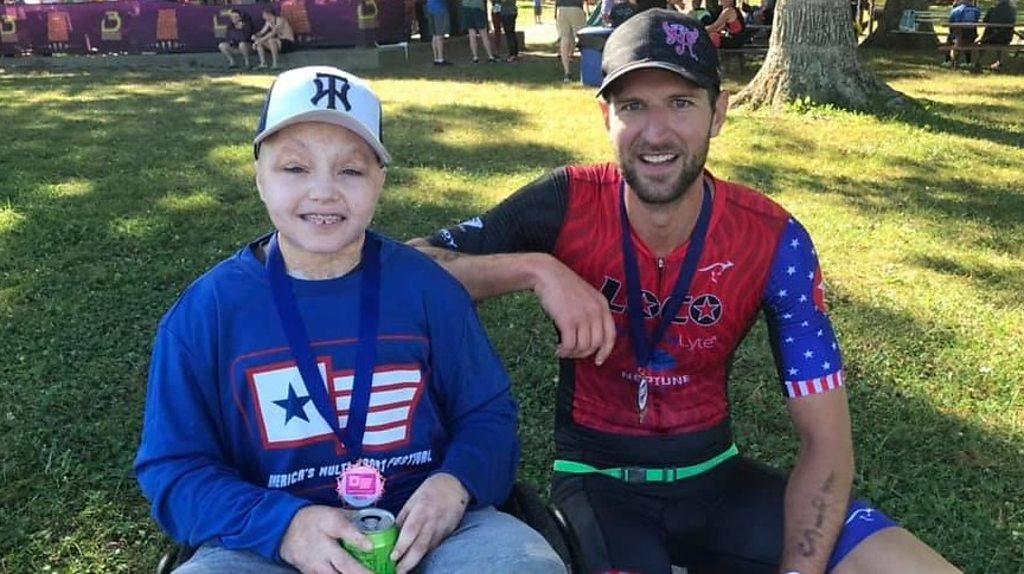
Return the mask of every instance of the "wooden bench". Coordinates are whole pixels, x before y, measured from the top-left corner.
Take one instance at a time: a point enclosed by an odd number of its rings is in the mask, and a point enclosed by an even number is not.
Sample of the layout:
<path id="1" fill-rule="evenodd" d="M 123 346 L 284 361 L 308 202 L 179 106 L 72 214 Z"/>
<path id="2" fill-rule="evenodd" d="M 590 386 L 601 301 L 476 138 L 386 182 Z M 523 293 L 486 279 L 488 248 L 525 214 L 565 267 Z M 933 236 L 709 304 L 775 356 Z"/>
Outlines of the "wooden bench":
<path id="1" fill-rule="evenodd" d="M 971 27 L 982 28 L 990 27 L 995 28 L 1013 28 L 1017 37 L 1024 39 L 1024 12 L 1018 12 L 1016 23 L 1012 24 L 1003 24 L 979 22 L 975 23 L 949 23 L 949 11 L 933 10 L 925 11 L 905 10 L 901 16 L 897 33 L 906 34 L 922 34 L 929 35 L 938 33 L 937 28 L 943 28 L 947 30 L 958 28 L 967 28 Z M 920 30 L 922 26 L 931 28 L 931 30 Z M 1016 28 L 1022 28 L 1018 32 Z"/>
<path id="2" fill-rule="evenodd" d="M 746 26 L 745 31 L 751 41 L 738 48 L 720 48 L 719 53 L 724 67 L 726 61 L 731 60 L 736 61 L 741 71 L 745 70 L 746 66 L 746 60 L 748 56 L 763 56 L 767 53 L 769 46 L 769 36 L 771 32 L 771 26 L 750 24 Z"/>
<path id="3" fill-rule="evenodd" d="M 1018 13 L 1017 22 L 1013 24 L 987 23 L 983 22 L 972 23 L 966 22 L 952 23 L 948 21 L 950 14 L 946 11 L 932 9 L 924 11 L 906 10 L 901 16 L 898 33 L 903 34 L 920 34 L 927 35 L 940 34 L 940 28 L 945 30 L 947 34 L 957 29 L 975 28 L 983 30 L 987 28 L 1008 28 L 1012 30 L 1014 36 L 1024 41 L 1024 14 Z M 940 52 L 968 52 L 973 53 L 991 50 L 1001 50 L 1015 57 L 1024 52 L 1024 43 L 1016 43 L 1012 42 L 1008 45 L 983 45 L 976 43 L 964 46 L 957 46 L 947 43 L 937 48 Z M 954 57 L 951 65 L 956 68 L 958 58 Z M 929 29 L 921 30 L 922 26 Z"/>

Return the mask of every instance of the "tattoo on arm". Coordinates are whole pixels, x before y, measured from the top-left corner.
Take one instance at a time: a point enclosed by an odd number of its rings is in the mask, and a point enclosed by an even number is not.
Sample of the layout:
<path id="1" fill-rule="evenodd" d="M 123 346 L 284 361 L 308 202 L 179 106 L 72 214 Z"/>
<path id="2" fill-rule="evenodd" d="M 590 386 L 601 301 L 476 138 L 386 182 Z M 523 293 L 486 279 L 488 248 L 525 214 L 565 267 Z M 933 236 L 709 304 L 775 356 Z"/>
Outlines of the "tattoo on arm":
<path id="1" fill-rule="evenodd" d="M 810 500 L 812 507 L 817 511 L 816 514 L 813 528 L 807 528 L 803 530 L 802 538 L 797 544 L 797 548 L 801 555 L 805 557 L 809 557 L 815 554 L 817 541 L 825 536 L 821 531 L 825 518 L 825 512 L 829 507 L 829 503 L 823 496 L 819 495 Z M 820 490 L 824 494 L 830 493 L 835 481 L 835 473 L 830 473 Z"/>

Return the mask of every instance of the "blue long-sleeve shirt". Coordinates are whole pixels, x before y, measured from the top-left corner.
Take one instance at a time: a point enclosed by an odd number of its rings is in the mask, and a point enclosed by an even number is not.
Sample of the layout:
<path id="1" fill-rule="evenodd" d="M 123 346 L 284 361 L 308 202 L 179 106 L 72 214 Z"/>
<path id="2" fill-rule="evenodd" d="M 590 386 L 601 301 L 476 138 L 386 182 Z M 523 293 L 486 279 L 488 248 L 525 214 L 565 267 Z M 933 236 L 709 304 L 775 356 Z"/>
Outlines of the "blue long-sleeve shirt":
<path id="1" fill-rule="evenodd" d="M 152 358 L 142 440 L 134 468 L 157 522 L 174 539 L 194 546 L 211 540 L 233 549 L 248 549 L 277 561 L 279 544 L 295 512 L 308 504 L 339 504 L 334 488 L 336 474 L 351 459 L 318 412 L 297 369 L 275 311 L 264 266 L 253 243 L 215 267 L 189 287 L 160 323 Z M 362 457 L 382 470 L 387 482 L 380 506 L 396 513 L 426 477 L 435 472 L 447 472 L 458 478 L 471 494 L 474 508 L 499 503 L 509 494 L 519 459 L 515 406 L 510 394 L 508 377 L 489 342 L 465 290 L 436 264 L 408 247 L 383 238 L 381 257 L 381 313 L 375 370 Z M 298 306 L 342 427 L 348 413 L 358 335 L 359 269 L 340 278 L 322 281 L 292 280 Z"/>

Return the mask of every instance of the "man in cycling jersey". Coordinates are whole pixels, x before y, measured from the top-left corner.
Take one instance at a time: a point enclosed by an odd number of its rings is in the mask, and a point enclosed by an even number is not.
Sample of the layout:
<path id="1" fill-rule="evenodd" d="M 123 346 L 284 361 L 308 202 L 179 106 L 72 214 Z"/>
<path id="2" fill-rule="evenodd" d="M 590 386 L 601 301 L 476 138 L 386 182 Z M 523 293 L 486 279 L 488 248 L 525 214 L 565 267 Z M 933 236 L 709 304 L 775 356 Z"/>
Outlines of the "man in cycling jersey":
<path id="1" fill-rule="evenodd" d="M 664 10 L 650 10 L 633 17 L 611 34 L 604 50 L 600 106 L 616 155 L 617 163 L 559 168 L 524 187 L 485 214 L 412 243 L 436 257 L 479 299 L 531 288 L 560 331 L 559 356 L 563 359 L 557 401 L 555 439 L 558 450 L 551 498 L 566 514 L 580 546 L 586 572 L 667 573 L 671 564 L 685 564 L 691 572 L 908 573 L 956 572 L 942 557 L 868 503 L 850 498 L 854 463 L 843 363 L 824 300 L 824 284 L 811 238 L 801 224 L 776 203 L 754 190 L 717 178 L 704 168 L 710 141 L 725 122 L 729 95 L 721 91 L 717 52 L 702 25 L 688 16 Z M 782 391 L 800 441 L 799 457 L 788 477 L 739 455 L 733 442 L 726 389 L 730 359 L 762 310 L 766 315 Z"/>

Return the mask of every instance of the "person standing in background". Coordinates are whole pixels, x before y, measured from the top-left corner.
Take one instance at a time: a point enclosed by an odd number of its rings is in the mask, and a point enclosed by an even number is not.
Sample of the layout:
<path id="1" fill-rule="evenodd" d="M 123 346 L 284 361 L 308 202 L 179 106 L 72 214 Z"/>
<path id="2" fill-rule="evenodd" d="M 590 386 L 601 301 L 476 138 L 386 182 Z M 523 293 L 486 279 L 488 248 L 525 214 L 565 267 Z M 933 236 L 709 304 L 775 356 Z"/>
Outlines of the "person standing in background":
<path id="1" fill-rule="evenodd" d="M 492 30 L 491 35 L 492 43 L 496 57 L 500 58 L 502 41 L 501 34 L 501 5 L 499 0 L 493 0 L 490 11 L 491 23 Z"/>
<path id="2" fill-rule="evenodd" d="M 560 45 L 560 57 L 563 69 L 563 82 L 568 83 L 572 82 L 571 71 L 571 58 L 576 45 L 578 31 L 586 25 L 587 16 L 583 6 L 583 0 L 556 0 L 555 7 L 555 16 Z"/>
<path id="3" fill-rule="evenodd" d="M 519 49 L 518 40 L 516 32 L 516 21 L 518 13 L 517 5 L 515 0 L 499 0 L 500 10 L 501 25 L 508 47 L 509 54 L 506 61 L 510 63 L 517 61 L 519 57 Z"/>
<path id="4" fill-rule="evenodd" d="M 462 7 L 463 20 L 469 36 L 469 43 L 472 55 L 472 60 L 474 64 L 479 62 L 477 43 L 478 38 L 483 45 L 487 54 L 488 62 L 494 63 L 498 61 L 492 50 L 488 34 L 488 25 L 486 7 L 486 0 L 462 0 Z"/>
<path id="5" fill-rule="evenodd" d="M 444 36 L 450 32 L 450 21 L 447 6 L 445 0 L 427 0 L 426 5 L 426 12 L 430 30 L 433 54 L 433 61 L 435 66 L 445 66 L 451 64 L 444 57 Z"/>

